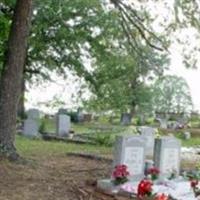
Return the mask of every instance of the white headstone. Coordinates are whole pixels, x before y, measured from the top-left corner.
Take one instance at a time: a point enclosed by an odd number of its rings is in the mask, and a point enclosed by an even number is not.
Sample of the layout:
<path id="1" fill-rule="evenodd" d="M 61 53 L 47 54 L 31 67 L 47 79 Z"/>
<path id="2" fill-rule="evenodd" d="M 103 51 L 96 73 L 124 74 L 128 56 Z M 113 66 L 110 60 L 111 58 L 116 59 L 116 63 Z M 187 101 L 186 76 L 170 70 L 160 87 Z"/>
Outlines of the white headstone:
<path id="1" fill-rule="evenodd" d="M 166 119 L 159 119 L 160 124 L 160 128 L 167 129 L 168 120 Z"/>
<path id="2" fill-rule="evenodd" d="M 39 128 L 37 120 L 31 119 L 26 119 L 24 122 L 23 133 L 25 136 L 34 137 L 36 137 L 38 134 Z"/>
<path id="3" fill-rule="evenodd" d="M 133 180 L 141 180 L 144 176 L 144 165 L 145 153 L 145 149 L 144 140 L 139 136 L 117 136 L 115 145 L 114 154 L 114 166 L 121 164 L 125 164 L 128 168 L 128 170 L 130 174 L 130 179 Z"/>
<path id="4" fill-rule="evenodd" d="M 183 135 L 185 140 L 187 140 L 191 139 L 191 133 L 189 132 L 184 132 Z"/>
<path id="5" fill-rule="evenodd" d="M 60 114 L 57 116 L 57 132 L 58 136 L 67 136 L 69 135 L 70 127 L 70 123 L 71 121 L 69 116 L 68 115 Z"/>
<path id="6" fill-rule="evenodd" d="M 39 119 L 40 115 L 40 113 L 38 109 L 29 109 L 27 112 L 27 118 L 30 119 L 35 119 L 35 120 Z"/>
<path id="7" fill-rule="evenodd" d="M 174 174 L 178 175 L 180 171 L 180 156 L 181 144 L 179 140 L 173 137 L 168 137 L 166 136 L 155 140 L 154 157 L 154 162 L 156 167 L 159 168 L 160 172 L 160 177 L 170 177 L 172 173 L 176 173 Z"/>
<path id="8" fill-rule="evenodd" d="M 155 130 L 156 132 L 155 128 L 149 127 L 142 127 L 140 128 L 141 136 L 143 139 L 144 137 L 145 145 L 145 154 L 148 156 L 153 156 L 154 147 L 155 139 Z"/>

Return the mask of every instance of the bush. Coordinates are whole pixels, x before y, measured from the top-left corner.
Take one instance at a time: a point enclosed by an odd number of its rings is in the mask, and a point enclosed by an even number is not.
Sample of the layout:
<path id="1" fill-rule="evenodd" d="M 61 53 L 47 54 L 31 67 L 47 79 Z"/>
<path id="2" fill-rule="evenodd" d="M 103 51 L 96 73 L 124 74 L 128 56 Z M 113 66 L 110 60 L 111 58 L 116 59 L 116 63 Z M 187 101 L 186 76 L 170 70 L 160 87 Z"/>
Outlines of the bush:
<path id="1" fill-rule="evenodd" d="M 46 121 L 43 117 L 43 119 L 41 119 L 39 128 L 39 132 L 42 134 L 45 134 L 46 128 Z"/>
<path id="2" fill-rule="evenodd" d="M 113 142 L 112 140 L 112 136 L 110 135 L 105 135 L 97 134 L 97 135 L 94 140 L 95 140 L 95 141 L 98 145 L 107 146 L 112 146 Z"/>

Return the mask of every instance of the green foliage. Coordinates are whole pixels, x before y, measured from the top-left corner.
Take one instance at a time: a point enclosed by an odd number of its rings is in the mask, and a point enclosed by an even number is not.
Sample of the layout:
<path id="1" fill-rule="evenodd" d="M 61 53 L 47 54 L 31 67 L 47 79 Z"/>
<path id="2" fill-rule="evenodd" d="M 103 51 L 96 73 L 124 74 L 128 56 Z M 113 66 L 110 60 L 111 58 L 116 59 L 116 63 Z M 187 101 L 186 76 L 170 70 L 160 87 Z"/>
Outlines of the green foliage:
<path id="1" fill-rule="evenodd" d="M 188 86 L 186 81 L 181 77 L 169 75 L 161 78 L 156 81 L 154 85 L 154 95 L 153 102 L 154 108 L 157 112 L 166 113 L 184 113 L 191 112 L 192 110 L 192 101 L 189 86 Z"/>
<path id="2" fill-rule="evenodd" d="M 152 93 L 151 89 L 146 85 L 144 80 L 150 80 L 157 76 L 161 76 L 165 68 L 168 61 L 164 55 L 160 55 L 155 52 L 151 49 L 146 47 L 143 47 L 146 52 L 144 59 L 142 54 L 140 57 L 139 55 L 131 56 L 125 53 L 118 53 L 110 55 L 108 61 L 109 65 L 105 65 L 104 63 L 99 63 L 100 67 L 95 70 L 96 80 L 97 86 L 98 84 L 98 89 L 92 91 L 95 95 L 87 102 L 89 107 L 101 111 L 106 111 L 111 110 L 117 112 L 126 112 L 133 109 L 137 106 L 139 111 L 149 111 L 150 109 Z"/>
<path id="3" fill-rule="evenodd" d="M 40 120 L 39 132 L 42 134 L 45 134 L 46 132 L 46 118 L 45 120 L 44 118 Z"/>
<path id="4" fill-rule="evenodd" d="M 73 111 L 65 113 L 69 116 L 70 116 L 71 122 L 77 123 L 78 121 L 77 112 L 74 112 Z"/>
<path id="5" fill-rule="evenodd" d="M 113 142 L 112 135 L 110 134 L 106 134 L 108 135 L 102 134 L 97 134 L 95 138 L 94 137 L 94 142 L 98 144 L 98 145 L 105 146 L 112 146 L 114 141 Z"/>

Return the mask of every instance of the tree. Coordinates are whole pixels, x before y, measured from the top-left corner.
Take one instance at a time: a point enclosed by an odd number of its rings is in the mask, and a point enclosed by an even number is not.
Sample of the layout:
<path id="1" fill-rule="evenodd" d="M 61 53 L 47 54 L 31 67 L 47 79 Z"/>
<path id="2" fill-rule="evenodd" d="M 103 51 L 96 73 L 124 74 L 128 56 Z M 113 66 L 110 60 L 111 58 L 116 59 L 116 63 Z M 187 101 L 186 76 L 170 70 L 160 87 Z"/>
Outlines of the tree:
<path id="1" fill-rule="evenodd" d="M 1 154 L 15 160 L 18 156 L 14 144 L 16 124 L 16 116 L 17 106 L 20 94 L 20 89 L 22 78 L 24 65 L 26 56 L 27 44 L 30 23 L 31 19 L 32 7 L 32 0 L 17 0 L 15 7 L 12 23 L 8 39 L 8 44 L 6 50 L 6 54 L 5 59 L 1 73 L 0 88 L 0 140 Z"/>
<path id="2" fill-rule="evenodd" d="M 96 79 L 96 84 L 98 85 L 98 89 L 93 88 L 91 84 L 90 88 L 93 95 L 91 99 L 88 103 L 89 107 L 97 110 L 112 111 L 118 113 L 131 112 L 131 115 L 137 111 L 145 111 L 150 110 L 149 106 L 151 101 L 151 91 L 146 83 L 162 75 L 167 66 L 168 60 L 165 54 L 161 54 L 150 48 L 141 44 L 140 43 L 143 54 L 139 55 L 135 54 L 131 54 L 130 56 L 128 52 L 117 52 L 113 46 L 112 55 L 109 55 L 109 58 L 105 58 L 109 64 L 105 65 L 105 59 L 103 63 L 99 63 L 99 67 L 94 72 Z"/>
<path id="3" fill-rule="evenodd" d="M 154 109 L 156 112 L 168 114 L 172 113 L 176 113 L 178 114 L 191 112 L 193 106 L 189 87 L 186 81 L 181 77 L 176 76 L 172 75 L 168 75 L 161 78 L 156 81 L 153 87 L 154 88 L 153 103 Z"/>
<path id="4" fill-rule="evenodd" d="M 14 35 L 13 31 L 15 26 L 18 28 L 14 18 L 13 25 L 10 31 L 9 43 L 7 48 L 6 40 L 0 45 L 1 57 L 5 62 L 0 61 L 4 65 L 0 66 L 1 74 L 0 101 L 2 110 L 0 111 L 1 123 L 0 127 L 1 135 L 0 140 L 4 149 L 16 151 L 12 143 L 14 139 L 14 123 L 15 119 L 16 103 L 19 97 L 19 82 L 21 82 L 21 72 L 25 73 L 25 79 L 29 81 L 33 74 L 41 75 L 44 79 L 48 78 L 48 72 L 55 70 L 61 74 L 67 74 L 65 68 L 72 70 L 79 76 L 84 77 L 87 82 L 93 85 L 94 90 L 98 91 L 98 85 L 101 79 L 98 72 L 97 75 L 94 69 L 110 64 L 109 59 L 115 59 L 117 55 L 125 53 L 134 56 L 134 59 L 138 54 L 141 62 L 147 58 L 146 51 L 143 52 L 145 46 L 153 48 L 161 51 L 167 48 L 168 44 L 162 36 L 162 34 L 158 34 L 152 26 L 153 19 L 151 17 L 151 12 L 144 8 L 148 3 L 138 1 L 139 6 L 134 4 L 130 5 L 126 4 L 122 1 L 112 0 L 107 5 L 106 1 L 92 0 L 74 0 L 76 1 L 50 0 L 41 1 L 37 0 L 35 4 L 33 21 L 36 26 L 31 30 L 31 34 L 26 62 L 24 62 L 25 54 L 23 50 L 26 46 L 26 37 L 19 38 L 18 32 Z M 88 70 L 83 63 L 83 58 L 86 54 L 93 62 L 93 70 Z M 0 5 L 0 11 L 4 13 L 5 9 L 10 11 L 8 2 L 15 2 L 15 0 L 3 0 Z M 14 17 L 19 15 L 26 10 L 30 1 L 25 2 L 19 0 L 16 2 L 25 3 L 22 7 L 16 11 Z M 7 78 L 11 78 L 12 66 L 14 62 L 11 57 L 16 59 L 15 65 L 20 69 L 14 74 L 12 83 Z M 26 27 L 24 23 L 18 31 L 26 31 Z M 2 53 L 5 49 L 9 49 L 7 58 Z M 14 97 L 11 95 L 15 84 L 16 91 Z M 113 54 L 113 50 L 118 51 L 118 54 Z M 23 52 L 23 56 L 15 56 Z M 8 108 L 9 102 L 13 104 Z M 8 27 L 11 20 L 8 19 Z M 18 46 L 19 52 L 15 52 Z M 17 47 L 11 49 L 10 46 Z M 12 60 L 12 63 L 8 62 Z"/>
<path id="5" fill-rule="evenodd" d="M 161 37 L 154 34 L 150 27 L 147 28 L 146 21 L 149 21 L 149 17 L 145 11 L 138 11 L 135 9 L 122 3 L 113 1 L 107 3 L 97 0 L 92 1 L 88 0 L 62 1 L 49 0 L 41 1 L 36 0 L 33 17 L 33 24 L 29 41 L 28 54 L 24 71 L 24 79 L 30 81 L 37 79 L 39 82 L 43 80 L 50 79 L 52 70 L 60 74 L 66 76 L 67 69 L 72 71 L 80 77 L 84 77 L 86 81 L 98 88 L 95 79 L 95 74 L 88 70 L 83 61 L 86 56 L 93 61 L 92 65 L 98 68 L 99 64 L 110 65 L 107 61 L 112 55 L 112 51 L 116 40 L 118 44 L 117 50 L 126 51 L 131 46 L 132 50 L 140 56 L 143 54 L 141 59 L 145 59 L 145 53 L 140 45 L 140 40 L 150 46 L 160 50 L 163 43 Z M 12 3 L 5 1 L 4 4 L 7 9 L 12 10 Z M 144 19 L 141 19 L 140 15 L 144 14 Z M 22 92 L 25 87 L 22 83 Z M 126 43 L 126 47 L 123 43 L 125 39 Z M 131 15 L 132 10 L 135 16 Z M 23 112 L 23 106 L 18 106 L 21 107 Z M 143 20 L 144 24 L 140 24 Z M 124 13 L 125 9 L 128 12 Z M 22 96 L 21 100 L 23 100 L 23 93 Z M 115 9 L 112 4 L 116 7 Z"/>

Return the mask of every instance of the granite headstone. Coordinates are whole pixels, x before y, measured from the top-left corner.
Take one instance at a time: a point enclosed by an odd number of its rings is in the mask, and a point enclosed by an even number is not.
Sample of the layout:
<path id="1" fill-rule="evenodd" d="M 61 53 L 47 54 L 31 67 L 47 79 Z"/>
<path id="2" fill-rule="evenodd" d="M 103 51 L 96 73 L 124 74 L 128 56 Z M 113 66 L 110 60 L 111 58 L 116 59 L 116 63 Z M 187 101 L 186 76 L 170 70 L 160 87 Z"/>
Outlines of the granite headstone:
<path id="1" fill-rule="evenodd" d="M 38 134 L 39 130 L 39 126 L 37 120 L 31 119 L 26 119 L 24 122 L 23 133 L 25 136 L 32 137 L 36 137 Z"/>
<path id="2" fill-rule="evenodd" d="M 30 119 L 35 119 L 36 120 L 40 118 L 40 113 L 38 109 L 29 109 L 27 112 L 27 118 Z"/>
<path id="3" fill-rule="evenodd" d="M 160 172 L 160 177 L 167 177 L 169 178 L 172 174 L 179 175 L 180 169 L 180 156 L 181 144 L 179 140 L 173 137 L 170 137 L 166 136 L 155 140 L 154 155 L 154 161 L 155 167 L 159 168 Z"/>
<path id="4" fill-rule="evenodd" d="M 149 127 L 141 127 L 140 129 L 141 137 L 144 139 L 145 143 L 145 155 L 148 156 L 153 156 L 154 147 L 155 139 L 154 140 L 155 136 L 155 128 Z"/>
<path id="5" fill-rule="evenodd" d="M 57 135 L 62 137 L 65 136 L 69 136 L 70 126 L 71 121 L 69 116 L 67 115 L 62 114 L 58 114 L 57 117 Z"/>
<path id="6" fill-rule="evenodd" d="M 130 180 L 136 181 L 137 180 L 141 180 L 144 176 L 144 172 L 145 152 L 145 147 L 144 140 L 139 136 L 117 136 L 115 144 L 114 153 L 114 166 L 121 164 L 123 164 L 127 165 L 129 173 L 130 173 Z"/>

